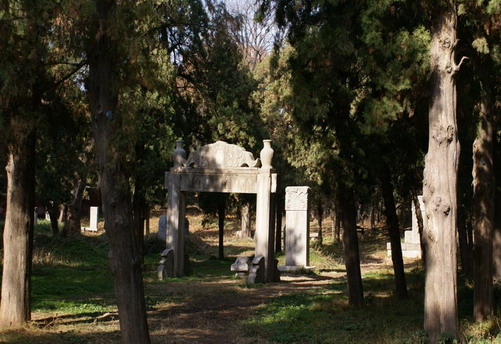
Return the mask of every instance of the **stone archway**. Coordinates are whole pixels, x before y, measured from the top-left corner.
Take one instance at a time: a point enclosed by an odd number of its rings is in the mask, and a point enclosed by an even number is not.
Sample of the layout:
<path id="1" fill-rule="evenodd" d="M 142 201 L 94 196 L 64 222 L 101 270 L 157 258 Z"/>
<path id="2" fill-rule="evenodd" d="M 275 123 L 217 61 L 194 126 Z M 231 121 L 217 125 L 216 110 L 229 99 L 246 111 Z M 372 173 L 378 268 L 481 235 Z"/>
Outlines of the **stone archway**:
<path id="1" fill-rule="evenodd" d="M 183 141 L 176 141 L 176 148 L 173 153 L 174 161 L 174 166 L 165 176 L 165 185 L 168 191 L 167 229 L 166 246 L 174 251 L 174 276 L 178 277 L 183 275 L 184 268 L 185 212 L 185 192 L 215 192 L 256 194 L 256 214 L 255 255 L 265 257 L 265 281 L 270 282 L 274 280 L 274 229 L 272 225 L 272 210 L 271 194 L 277 192 L 277 174 L 271 165 L 273 154 L 271 146 L 271 140 L 263 140 L 264 147 L 260 153 L 260 159 L 254 159 L 253 154 L 238 146 L 221 141 L 203 146 L 196 151 L 192 152 L 187 159 L 183 145 Z"/>

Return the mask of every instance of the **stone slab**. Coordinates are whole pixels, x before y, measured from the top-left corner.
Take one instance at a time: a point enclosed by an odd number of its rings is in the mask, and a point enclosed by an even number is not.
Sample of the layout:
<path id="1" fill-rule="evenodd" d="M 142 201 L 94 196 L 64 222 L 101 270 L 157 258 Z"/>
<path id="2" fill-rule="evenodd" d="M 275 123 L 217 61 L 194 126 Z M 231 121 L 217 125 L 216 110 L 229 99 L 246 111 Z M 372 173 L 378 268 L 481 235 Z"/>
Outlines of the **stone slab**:
<path id="1" fill-rule="evenodd" d="M 183 169 L 166 173 L 165 179 L 166 181 L 166 189 L 172 174 L 180 175 L 180 190 L 184 192 L 218 192 L 233 193 L 256 194 L 260 169 L 256 168 L 234 168 L 230 170 L 208 169 Z M 271 193 L 276 193 L 277 187 L 277 172 L 271 172 Z"/>
<path id="2" fill-rule="evenodd" d="M 283 266 L 278 266 L 278 270 L 281 272 L 293 272 L 306 271 L 310 271 L 314 269 L 316 267 L 312 266 L 293 266 L 281 265 Z"/>

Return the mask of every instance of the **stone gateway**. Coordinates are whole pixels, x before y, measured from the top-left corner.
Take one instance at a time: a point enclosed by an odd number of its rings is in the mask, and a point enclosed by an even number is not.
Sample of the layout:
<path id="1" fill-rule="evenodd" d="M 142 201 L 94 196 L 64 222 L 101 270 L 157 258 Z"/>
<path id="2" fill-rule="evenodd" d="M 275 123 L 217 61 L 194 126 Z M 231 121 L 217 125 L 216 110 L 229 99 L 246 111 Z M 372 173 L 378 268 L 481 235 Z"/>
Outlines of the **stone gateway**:
<path id="1" fill-rule="evenodd" d="M 185 214 L 185 192 L 215 192 L 256 194 L 256 221 L 255 244 L 255 257 L 262 256 L 264 261 L 264 281 L 269 282 L 277 280 L 274 255 L 274 231 L 271 220 L 272 214 L 271 194 L 277 192 L 277 173 L 272 167 L 273 150 L 271 146 L 271 140 L 263 140 L 264 146 L 258 159 L 254 159 L 253 153 L 247 152 L 244 148 L 221 141 L 204 146 L 194 152 L 186 159 L 186 153 L 183 147 L 183 141 L 177 141 L 173 155 L 174 159 L 174 166 L 165 176 L 165 186 L 168 191 L 168 199 L 166 245 L 168 249 L 173 249 L 174 262 L 173 275 L 177 277 L 183 275 L 184 267 L 184 252 L 185 230 L 179 230 L 184 228 Z"/>

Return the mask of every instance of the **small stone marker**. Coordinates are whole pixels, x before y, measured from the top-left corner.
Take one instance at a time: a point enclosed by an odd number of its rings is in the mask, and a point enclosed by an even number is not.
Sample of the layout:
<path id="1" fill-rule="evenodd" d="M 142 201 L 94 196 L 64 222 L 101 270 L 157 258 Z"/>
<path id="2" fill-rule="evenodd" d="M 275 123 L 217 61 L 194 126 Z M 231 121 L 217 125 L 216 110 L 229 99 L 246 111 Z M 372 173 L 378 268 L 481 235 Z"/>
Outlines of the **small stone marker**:
<path id="1" fill-rule="evenodd" d="M 98 232 L 98 215 L 99 207 L 90 207 L 90 227 L 83 227 L 83 229 L 82 230 Z"/>
<path id="2" fill-rule="evenodd" d="M 157 236 L 160 240 L 165 241 L 166 241 L 166 237 L 167 221 L 167 215 L 165 214 L 161 215 L 158 222 L 158 229 Z"/>
<path id="3" fill-rule="evenodd" d="M 416 213 L 416 211 L 413 202 L 411 209 L 412 215 L 412 226 L 410 231 L 406 230 L 404 233 L 404 241 L 401 245 L 402 251 L 402 256 L 406 258 L 421 258 L 422 254 L 420 236 Z M 418 196 L 418 200 L 420 205 L 422 215 L 425 214 L 425 206 L 421 196 Z M 391 257 L 391 244 L 387 242 L 387 255 Z"/>
<path id="4" fill-rule="evenodd" d="M 252 257 L 237 257 L 237 260 L 231 266 L 231 271 L 236 272 L 236 276 L 242 278 L 247 278 L 249 270 L 249 267 L 251 263 Z"/>
<path id="5" fill-rule="evenodd" d="M 160 281 L 167 277 L 174 277 L 174 253 L 173 249 L 165 249 L 161 254 L 161 260 L 159 261 L 159 265 L 157 268 L 157 277 Z"/>
<path id="6" fill-rule="evenodd" d="M 265 260 L 263 256 L 250 257 L 238 257 L 235 262 L 231 266 L 231 271 L 236 272 L 236 276 L 242 278 L 246 280 L 246 284 L 250 284 L 261 283 L 265 282 Z M 275 279 L 274 281 L 279 281 L 279 275 L 277 272 L 278 280 Z"/>
<path id="7" fill-rule="evenodd" d="M 98 229 L 98 207 L 90 207 L 90 227 L 87 229 L 90 231 L 97 231 Z"/>
<path id="8" fill-rule="evenodd" d="M 298 270 L 309 266 L 309 198 L 308 196 L 310 188 L 306 186 L 298 187 L 286 187 L 286 199 L 285 203 L 286 217 L 285 242 L 285 251 L 286 257 L 285 266 L 278 267 L 282 271 Z"/>
<path id="9" fill-rule="evenodd" d="M 249 269 L 249 274 L 247 278 L 247 284 L 263 283 L 265 280 L 265 260 L 263 256 L 257 256 L 252 259 L 252 261 L 251 265 Z"/>

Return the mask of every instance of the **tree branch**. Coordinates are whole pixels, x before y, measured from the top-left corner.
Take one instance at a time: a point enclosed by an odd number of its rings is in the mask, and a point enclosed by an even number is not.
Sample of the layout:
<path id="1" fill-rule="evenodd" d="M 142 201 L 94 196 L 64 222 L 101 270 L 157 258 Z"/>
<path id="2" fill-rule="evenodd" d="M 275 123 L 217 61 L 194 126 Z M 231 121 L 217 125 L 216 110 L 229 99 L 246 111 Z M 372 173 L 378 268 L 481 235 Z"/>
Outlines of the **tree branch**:
<path id="1" fill-rule="evenodd" d="M 455 65 L 454 69 L 454 73 L 457 73 L 459 70 L 464 61 L 469 59 L 469 57 L 465 56 L 463 56 L 460 61 L 459 64 Z"/>
<path id="2" fill-rule="evenodd" d="M 56 88 L 60 86 L 60 85 L 71 77 L 76 73 L 84 66 L 88 63 L 87 60 L 84 60 L 79 63 L 74 65 L 77 66 L 69 73 L 62 78 L 62 79 L 55 83 L 54 88 Z"/>

